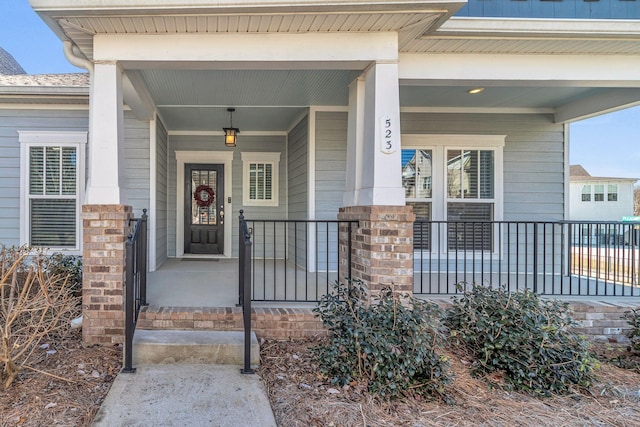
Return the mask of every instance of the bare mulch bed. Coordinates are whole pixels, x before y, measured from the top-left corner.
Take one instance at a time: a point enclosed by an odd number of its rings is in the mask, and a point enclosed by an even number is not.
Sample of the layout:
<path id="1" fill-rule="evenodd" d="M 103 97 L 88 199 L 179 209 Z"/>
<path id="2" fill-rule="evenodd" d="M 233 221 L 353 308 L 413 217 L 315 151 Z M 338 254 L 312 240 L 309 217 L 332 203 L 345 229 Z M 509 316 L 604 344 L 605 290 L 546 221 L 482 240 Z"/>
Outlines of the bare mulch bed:
<path id="1" fill-rule="evenodd" d="M 487 379 L 473 378 L 470 373 L 470 363 L 461 356 L 449 353 L 454 379 L 449 388 L 449 398 L 454 402 L 450 404 L 439 401 L 426 401 L 418 396 L 412 396 L 400 401 L 377 401 L 367 393 L 364 386 L 355 384 L 341 388 L 331 384 L 318 371 L 312 360 L 309 348 L 317 344 L 317 340 L 291 341 L 269 341 L 262 342 L 260 374 L 265 382 L 278 425 L 284 427 L 303 426 L 307 427 L 318 426 L 503 426 L 640 426 L 640 374 L 604 363 L 598 373 L 598 381 L 590 392 L 578 392 L 574 395 L 541 399 L 488 386 Z M 490 378 L 496 383 L 500 384 L 500 378 Z"/>
<path id="2" fill-rule="evenodd" d="M 36 351 L 35 360 L 30 364 L 31 368 L 23 370 L 13 384 L 7 389 L 0 388 L 0 427 L 16 426 L 88 426 L 99 408 L 121 366 L 122 354 L 120 346 L 109 346 L 84 348 L 81 344 L 81 332 L 73 331 L 65 339 L 53 341 L 44 341 Z"/>

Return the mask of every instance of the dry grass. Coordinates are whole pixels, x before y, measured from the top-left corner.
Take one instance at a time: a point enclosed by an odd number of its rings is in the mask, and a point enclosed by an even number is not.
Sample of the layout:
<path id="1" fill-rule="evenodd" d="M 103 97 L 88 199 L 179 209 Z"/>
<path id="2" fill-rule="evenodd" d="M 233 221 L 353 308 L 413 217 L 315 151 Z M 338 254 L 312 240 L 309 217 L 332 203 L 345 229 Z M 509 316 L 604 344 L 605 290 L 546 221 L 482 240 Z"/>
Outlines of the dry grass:
<path id="1" fill-rule="evenodd" d="M 489 387 L 487 379 L 500 385 L 500 378 L 477 379 L 470 375 L 469 362 L 459 355 L 449 354 L 455 379 L 449 387 L 449 394 L 452 404 L 425 401 L 416 395 L 397 402 L 377 401 L 367 393 L 363 385 L 356 384 L 338 389 L 321 376 L 312 361 L 309 349 L 315 341 L 293 341 L 287 342 L 267 341 L 262 344 L 260 373 L 266 384 L 278 425 L 283 427 L 340 426 L 509 426 L 640 426 L 640 375 L 605 364 L 598 374 L 599 380 L 590 393 L 583 392 L 568 396 L 539 399 L 517 393 L 504 391 L 497 386 Z"/>

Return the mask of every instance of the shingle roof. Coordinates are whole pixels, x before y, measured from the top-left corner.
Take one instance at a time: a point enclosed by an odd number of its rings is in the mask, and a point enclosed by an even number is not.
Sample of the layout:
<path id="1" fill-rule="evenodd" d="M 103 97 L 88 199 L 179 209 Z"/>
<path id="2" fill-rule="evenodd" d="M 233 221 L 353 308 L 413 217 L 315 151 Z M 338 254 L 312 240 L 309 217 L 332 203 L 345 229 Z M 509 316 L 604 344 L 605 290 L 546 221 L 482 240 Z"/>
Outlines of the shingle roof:
<path id="1" fill-rule="evenodd" d="M 25 74 L 25 71 L 15 59 L 6 51 L 0 47 L 0 75 L 4 75 Z"/>
<path id="2" fill-rule="evenodd" d="M 573 177 L 587 177 L 592 176 L 580 165 L 570 165 L 570 176 Z"/>
<path id="3" fill-rule="evenodd" d="M 30 75 L 26 74 L 8 75 L 0 75 L 0 86 L 24 86 L 31 87 L 35 86 L 62 87 L 89 87 L 89 73 L 72 73 L 70 74 L 52 74 Z"/>
<path id="4" fill-rule="evenodd" d="M 638 178 L 609 177 L 602 177 L 592 176 L 580 165 L 570 165 L 570 181 L 576 181 L 580 182 L 589 181 L 633 181 L 634 183 Z"/>

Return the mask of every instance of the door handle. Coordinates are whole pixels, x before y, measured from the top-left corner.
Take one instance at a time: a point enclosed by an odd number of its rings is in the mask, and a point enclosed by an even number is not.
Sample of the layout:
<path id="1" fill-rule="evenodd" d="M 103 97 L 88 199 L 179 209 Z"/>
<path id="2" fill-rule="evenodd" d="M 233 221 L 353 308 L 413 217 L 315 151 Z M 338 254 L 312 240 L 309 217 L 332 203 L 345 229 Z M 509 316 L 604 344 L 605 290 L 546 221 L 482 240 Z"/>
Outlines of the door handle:
<path id="1" fill-rule="evenodd" d="M 224 216 L 224 210 L 220 210 L 219 213 L 220 217 L 223 218 Z"/>

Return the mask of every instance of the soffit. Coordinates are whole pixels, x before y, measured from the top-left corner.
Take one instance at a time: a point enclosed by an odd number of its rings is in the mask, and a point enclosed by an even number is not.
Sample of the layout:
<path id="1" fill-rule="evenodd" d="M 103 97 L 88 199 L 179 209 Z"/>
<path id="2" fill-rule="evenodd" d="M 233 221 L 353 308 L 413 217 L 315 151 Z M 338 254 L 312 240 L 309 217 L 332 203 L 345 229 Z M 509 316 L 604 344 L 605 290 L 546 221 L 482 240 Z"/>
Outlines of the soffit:
<path id="1" fill-rule="evenodd" d="M 486 53 L 519 54 L 640 54 L 640 22 L 636 20 L 591 20 L 559 19 L 463 18 L 453 17 L 433 31 L 412 39 L 402 45 L 402 52 L 413 53 Z"/>
<path id="2" fill-rule="evenodd" d="M 187 34 L 210 33 L 290 33 L 357 32 L 398 32 L 401 40 L 410 39 L 435 29 L 467 2 L 459 0 L 443 1 L 419 1 L 395 0 L 357 2 L 337 1 L 319 3 L 314 1 L 279 2 L 266 0 L 249 3 L 236 1 L 200 2 L 196 1 L 192 3 L 155 1 L 151 2 L 81 1 L 77 3 L 61 1 L 31 0 L 33 7 L 60 37 L 72 40 L 88 58 L 92 58 L 92 36 L 98 34 Z"/>

